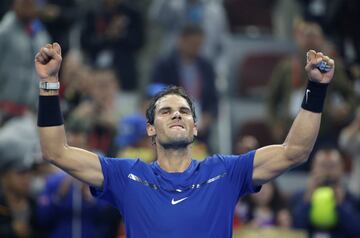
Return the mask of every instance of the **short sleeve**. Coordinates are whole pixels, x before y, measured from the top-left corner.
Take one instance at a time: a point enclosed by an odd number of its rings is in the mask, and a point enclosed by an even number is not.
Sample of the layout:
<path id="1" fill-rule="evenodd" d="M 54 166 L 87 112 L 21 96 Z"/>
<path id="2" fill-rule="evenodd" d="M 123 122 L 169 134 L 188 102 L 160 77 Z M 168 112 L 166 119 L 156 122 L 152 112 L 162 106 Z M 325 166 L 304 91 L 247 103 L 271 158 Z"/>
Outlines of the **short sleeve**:
<path id="1" fill-rule="evenodd" d="M 254 193 L 260 191 L 261 186 L 254 186 L 252 179 L 253 173 L 253 164 L 255 153 L 257 151 L 251 151 L 241 155 L 229 155 L 223 157 L 225 164 L 227 170 L 232 184 L 233 184 L 234 188 L 238 193 L 238 197 L 242 196 L 249 193 Z"/>
<path id="2" fill-rule="evenodd" d="M 128 180 L 127 179 L 129 172 L 133 166 L 137 161 L 133 159 L 113 158 L 109 158 L 101 156 L 99 156 L 101 166 L 104 179 L 103 187 L 101 188 L 90 186 L 91 193 L 94 197 L 102 199 L 110 202 L 114 206 L 118 206 L 122 199 L 121 194 L 123 194 L 124 189 Z"/>

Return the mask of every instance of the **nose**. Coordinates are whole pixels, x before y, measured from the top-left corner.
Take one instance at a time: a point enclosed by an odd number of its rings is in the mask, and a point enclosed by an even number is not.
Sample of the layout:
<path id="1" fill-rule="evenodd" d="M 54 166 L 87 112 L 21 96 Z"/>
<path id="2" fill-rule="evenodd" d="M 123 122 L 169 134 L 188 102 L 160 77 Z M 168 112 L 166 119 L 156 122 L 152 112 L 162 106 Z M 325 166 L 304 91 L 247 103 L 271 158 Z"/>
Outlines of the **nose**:
<path id="1" fill-rule="evenodd" d="M 172 119 L 181 119 L 181 115 L 179 111 L 176 110 L 176 112 L 175 110 L 172 116 Z"/>

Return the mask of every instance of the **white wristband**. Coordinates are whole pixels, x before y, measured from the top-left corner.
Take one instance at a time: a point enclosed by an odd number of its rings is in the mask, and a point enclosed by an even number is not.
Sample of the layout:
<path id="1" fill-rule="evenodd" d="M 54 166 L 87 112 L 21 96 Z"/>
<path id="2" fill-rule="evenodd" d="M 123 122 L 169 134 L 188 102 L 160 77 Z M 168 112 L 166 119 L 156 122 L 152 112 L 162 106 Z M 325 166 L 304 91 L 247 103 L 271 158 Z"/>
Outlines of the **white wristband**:
<path id="1" fill-rule="evenodd" d="M 53 83 L 49 82 L 41 82 L 39 83 L 39 87 L 40 89 L 49 90 L 56 90 L 60 89 L 60 83 L 58 82 Z"/>

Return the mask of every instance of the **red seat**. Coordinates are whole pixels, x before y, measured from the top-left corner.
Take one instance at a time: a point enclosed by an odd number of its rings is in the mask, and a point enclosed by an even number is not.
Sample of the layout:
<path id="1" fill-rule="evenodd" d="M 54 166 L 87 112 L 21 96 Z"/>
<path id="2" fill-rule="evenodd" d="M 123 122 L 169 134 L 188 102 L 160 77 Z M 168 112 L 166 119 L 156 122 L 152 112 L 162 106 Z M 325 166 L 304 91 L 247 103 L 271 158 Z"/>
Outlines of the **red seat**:
<path id="1" fill-rule="evenodd" d="M 268 84 L 271 78 L 272 72 L 275 67 L 279 62 L 285 55 L 284 53 L 276 52 L 268 52 L 266 53 L 255 53 L 249 54 L 244 58 L 240 64 L 238 69 L 237 86 L 237 96 L 241 97 L 260 98 L 264 99 Z"/>
<path id="2" fill-rule="evenodd" d="M 239 138 L 246 135 L 254 136 L 254 137 L 258 140 L 260 148 L 262 146 L 270 145 L 274 143 L 274 140 L 272 136 L 271 130 L 268 124 L 267 124 L 265 120 L 261 119 L 251 119 L 241 124 L 238 130 L 236 138 Z"/>
<path id="3" fill-rule="evenodd" d="M 272 20 L 273 7 L 276 1 L 274 0 L 224 0 L 224 7 L 227 14 L 228 19 L 230 26 L 231 32 L 241 32 L 246 31 L 246 27 L 251 26 L 256 27 L 260 33 L 266 33 L 268 34 L 272 32 Z"/>

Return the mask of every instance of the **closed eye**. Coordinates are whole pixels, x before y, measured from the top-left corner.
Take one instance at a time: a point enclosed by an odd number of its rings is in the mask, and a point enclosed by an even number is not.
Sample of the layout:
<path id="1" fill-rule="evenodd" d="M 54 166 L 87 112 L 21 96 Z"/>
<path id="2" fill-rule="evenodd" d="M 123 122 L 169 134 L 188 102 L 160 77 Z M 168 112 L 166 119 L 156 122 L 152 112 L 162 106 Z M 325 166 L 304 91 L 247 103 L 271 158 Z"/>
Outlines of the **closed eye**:
<path id="1" fill-rule="evenodd" d="M 159 109 L 158 113 L 162 115 L 166 115 L 171 113 L 172 111 L 173 110 L 169 107 L 165 107 L 160 109 Z M 191 110 L 189 108 L 185 107 L 181 107 L 179 110 L 180 113 L 183 114 L 188 115 L 192 114 Z"/>
<path id="2" fill-rule="evenodd" d="M 163 115 L 169 114 L 170 112 L 170 108 L 163 108 L 159 110 L 159 113 Z"/>
<path id="3" fill-rule="evenodd" d="M 186 115 L 191 114 L 191 110 L 188 108 L 184 108 L 186 107 L 180 109 L 180 113 L 184 114 L 188 114 Z"/>

